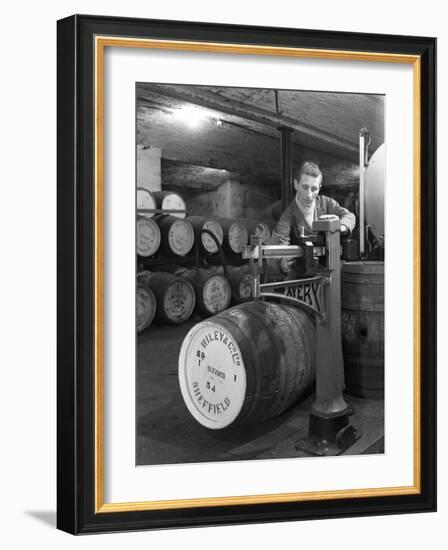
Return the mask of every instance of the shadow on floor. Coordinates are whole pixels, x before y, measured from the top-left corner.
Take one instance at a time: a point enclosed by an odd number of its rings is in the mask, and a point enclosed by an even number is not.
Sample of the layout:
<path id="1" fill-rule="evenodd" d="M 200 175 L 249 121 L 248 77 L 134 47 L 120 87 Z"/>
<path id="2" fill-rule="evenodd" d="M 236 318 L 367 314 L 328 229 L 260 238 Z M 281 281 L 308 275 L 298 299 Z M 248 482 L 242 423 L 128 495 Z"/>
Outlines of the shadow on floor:
<path id="1" fill-rule="evenodd" d="M 52 528 L 56 528 L 56 511 L 32 510 L 28 510 L 24 512 L 30 516 Z"/>

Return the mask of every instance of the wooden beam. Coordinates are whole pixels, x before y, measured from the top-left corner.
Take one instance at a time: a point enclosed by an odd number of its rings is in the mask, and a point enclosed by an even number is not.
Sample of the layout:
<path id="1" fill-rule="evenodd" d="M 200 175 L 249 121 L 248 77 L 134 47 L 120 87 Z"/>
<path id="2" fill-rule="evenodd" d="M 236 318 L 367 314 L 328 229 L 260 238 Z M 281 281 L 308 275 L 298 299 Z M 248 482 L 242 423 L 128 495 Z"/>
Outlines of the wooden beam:
<path id="1" fill-rule="evenodd" d="M 223 184 L 230 181 L 240 181 L 240 175 L 234 172 L 202 166 L 178 162 L 171 161 L 167 159 L 162 159 L 162 171 L 163 185 L 169 188 L 180 184 L 188 187 L 192 189 L 197 189 L 203 191 L 214 191 Z"/>
<path id="2" fill-rule="evenodd" d="M 219 188 L 222 184 L 229 182 L 239 182 L 242 184 L 254 185 L 276 191 L 279 187 L 279 180 L 265 175 L 251 174 L 241 174 L 227 170 L 217 169 L 173 160 L 166 158 L 162 158 L 162 180 L 163 186 L 171 190 L 176 186 L 186 186 L 192 189 L 199 190 L 203 192 L 214 191 Z"/>
<path id="3" fill-rule="evenodd" d="M 277 128 L 281 126 L 286 126 L 291 128 L 304 139 L 308 137 L 334 149 L 341 151 L 341 153 L 350 156 L 357 155 L 358 147 L 357 143 L 329 133 L 308 124 L 304 124 L 290 117 L 246 103 L 234 100 L 196 86 L 160 85 L 161 84 L 140 83 L 137 89 L 138 98 L 146 99 L 148 94 L 158 93 L 162 96 L 166 96 L 213 110 L 256 122 L 272 128 Z"/>

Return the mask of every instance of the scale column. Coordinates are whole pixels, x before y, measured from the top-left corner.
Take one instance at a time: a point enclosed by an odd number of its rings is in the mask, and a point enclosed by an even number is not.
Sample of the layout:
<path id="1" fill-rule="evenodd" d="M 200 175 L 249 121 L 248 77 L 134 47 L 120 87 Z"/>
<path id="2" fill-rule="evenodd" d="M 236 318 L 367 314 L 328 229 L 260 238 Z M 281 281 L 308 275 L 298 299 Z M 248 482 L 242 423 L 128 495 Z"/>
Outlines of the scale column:
<path id="1" fill-rule="evenodd" d="M 344 381 L 344 371 L 341 336 L 341 313 L 340 302 L 341 298 L 340 277 L 340 220 L 318 220 L 313 223 L 313 231 L 326 232 L 326 267 L 329 272 L 331 280 L 323 288 L 324 295 L 325 313 L 323 318 L 316 318 L 316 399 L 311 407 L 309 424 L 308 437 L 299 441 L 297 447 L 318 455 L 331 455 L 338 454 L 353 444 L 359 436 L 350 423 L 348 406 L 343 397 Z"/>

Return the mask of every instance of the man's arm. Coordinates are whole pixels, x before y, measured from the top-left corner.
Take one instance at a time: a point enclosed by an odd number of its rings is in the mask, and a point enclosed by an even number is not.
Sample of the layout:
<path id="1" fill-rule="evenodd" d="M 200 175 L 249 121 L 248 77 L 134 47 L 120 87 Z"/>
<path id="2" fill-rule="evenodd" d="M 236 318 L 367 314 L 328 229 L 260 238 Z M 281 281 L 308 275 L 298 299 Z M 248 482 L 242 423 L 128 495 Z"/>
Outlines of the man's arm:
<path id="1" fill-rule="evenodd" d="M 290 216 L 288 216 L 288 212 L 284 212 L 277 224 L 276 228 L 273 232 L 269 244 L 278 244 L 289 245 L 291 240 L 292 221 Z M 286 258 L 282 260 L 268 260 L 268 266 L 272 269 L 278 268 L 285 274 L 291 270 L 294 259 L 288 259 Z"/>
<path id="2" fill-rule="evenodd" d="M 341 225 L 345 225 L 350 232 L 355 228 L 356 224 L 356 219 L 355 215 L 345 208 L 339 205 L 339 203 L 333 199 L 329 197 L 325 197 L 325 210 L 327 214 L 331 214 L 336 215 L 339 217 Z"/>
<path id="3" fill-rule="evenodd" d="M 290 244 L 291 236 L 290 238 L 291 230 L 291 221 L 289 217 L 284 213 L 278 222 L 276 227 L 271 236 L 270 244 Z"/>

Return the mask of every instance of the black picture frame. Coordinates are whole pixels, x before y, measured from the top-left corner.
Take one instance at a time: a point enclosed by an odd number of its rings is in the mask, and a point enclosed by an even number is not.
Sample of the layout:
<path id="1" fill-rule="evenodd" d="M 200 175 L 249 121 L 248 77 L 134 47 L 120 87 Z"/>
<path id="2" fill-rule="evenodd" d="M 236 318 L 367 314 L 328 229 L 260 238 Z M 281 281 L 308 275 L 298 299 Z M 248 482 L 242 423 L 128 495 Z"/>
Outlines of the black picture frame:
<path id="1" fill-rule="evenodd" d="M 436 507 L 436 124 L 436 38 L 262 27 L 77 15 L 58 21 L 57 33 L 58 149 L 57 159 L 58 197 L 57 202 L 58 268 L 58 361 L 57 404 L 58 426 L 57 488 L 58 496 L 57 527 L 73 534 L 184 527 L 363 516 L 435 511 Z M 95 269 L 98 251 L 95 239 L 95 228 L 98 223 L 98 212 L 95 205 L 95 55 L 94 42 L 96 36 L 252 45 L 348 52 L 364 52 L 414 56 L 420 60 L 420 149 L 419 153 L 421 189 L 420 220 L 420 253 L 420 396 L 420 478 L 413 494 L 304 500 L 298 501 L 187 507 L 149 510 L 137 505 L 135 509 L 115 510 L 101 509 L 101 497 L 98 493 L 95 431 L 102 428 L 94 422 L 98 406 L 95 372 L 95 317 L 98 305 L 95 289 Z"/>

